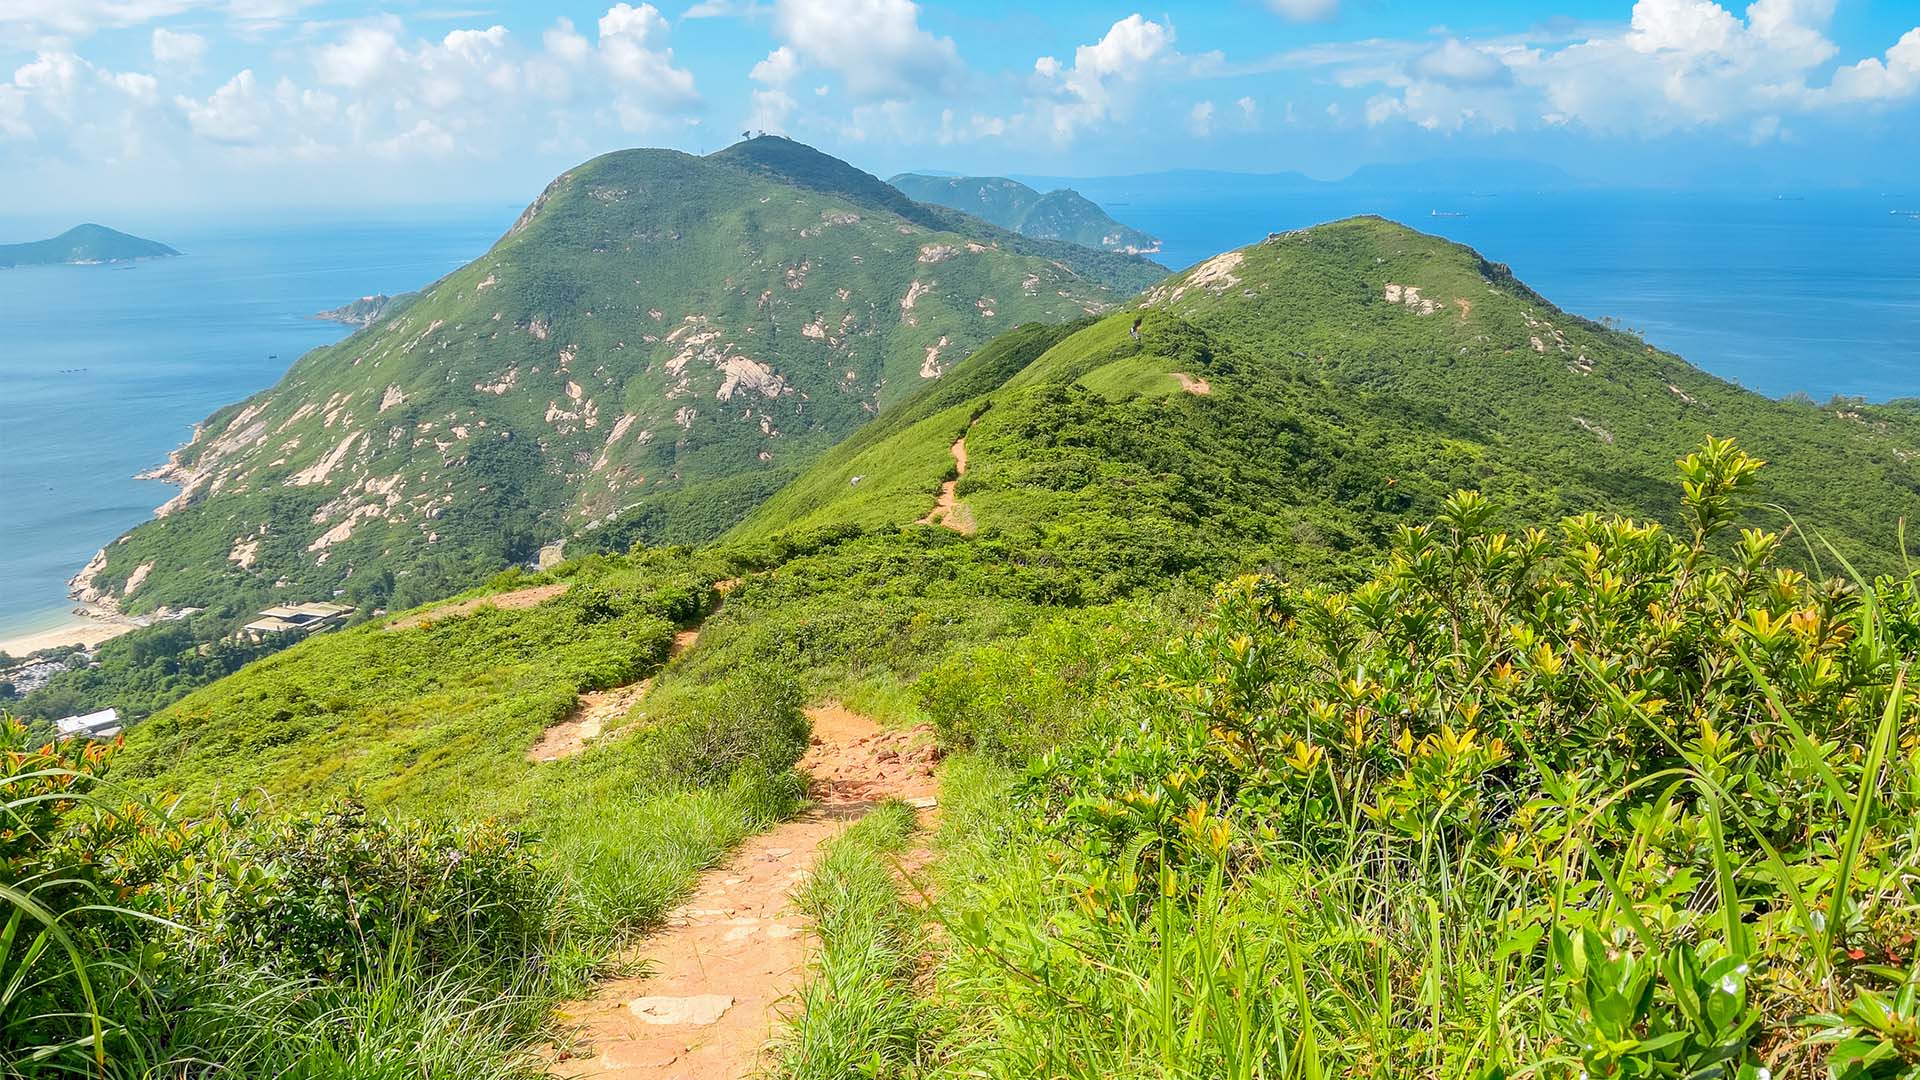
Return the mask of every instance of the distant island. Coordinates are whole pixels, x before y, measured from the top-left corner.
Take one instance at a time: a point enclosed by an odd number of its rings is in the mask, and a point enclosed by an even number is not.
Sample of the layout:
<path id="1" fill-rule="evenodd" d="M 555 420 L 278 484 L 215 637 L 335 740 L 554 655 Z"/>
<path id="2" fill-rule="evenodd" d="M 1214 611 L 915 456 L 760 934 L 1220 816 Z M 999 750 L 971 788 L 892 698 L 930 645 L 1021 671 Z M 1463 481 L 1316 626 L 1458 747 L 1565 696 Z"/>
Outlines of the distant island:
<path id="1" fill-rule="evenodd" d="M 965 212 L 1023 235 L 1043 239 L 1062 240 L 1097 249 L 1132 255 L 1155 254 L 1161 249 L 1158 239 L 1115 220 L 1094 202 L 1067 187 L 1043 194 L 1021 182 L 1001 177 L 938 176 L 908 173 L 894 176 L 889 182 L 912 199 Z"/>
<path id="2" fill-rule="evenodd" d="M 409 292 L 396 295 L 378 294 L 362 297 L 342 306 L 316 313 L 313 317 L 320 320 L 337 322 L 360 329 L 368 326 L 388 314 L 410 303 L 419 294 Z"/>
<path id="3" fill-rule="evenodd" d="M 90 223 L 77 226 L 51 239 L 17 244 L 0 244 L 0 268 L 62 264 L 86 265 L 178 256 L 180 252 L 170 246 Z"/>

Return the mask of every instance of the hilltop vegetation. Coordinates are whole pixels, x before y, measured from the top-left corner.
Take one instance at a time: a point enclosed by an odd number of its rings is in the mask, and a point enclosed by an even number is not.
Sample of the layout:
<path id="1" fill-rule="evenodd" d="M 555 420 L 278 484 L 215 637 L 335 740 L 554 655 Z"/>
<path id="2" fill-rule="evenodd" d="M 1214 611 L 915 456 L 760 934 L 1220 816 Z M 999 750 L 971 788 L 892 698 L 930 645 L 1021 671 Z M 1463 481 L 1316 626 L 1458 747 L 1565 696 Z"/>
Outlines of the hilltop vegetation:
<path id="1" fill-rule="evenodd" d="M 895 176 L 888 182 L 914 199 L 968 213 L 1024 235 L 1066 241 L 1088 247 L 1128 254 L 1152 254 L 1159 251 L 1159 240 L 1115 220 L 1094 202 L 1070 189 L 1059 189 L 1043 194 L 1020 182 L 1000 177 L 948 177 L 906 173 Z"/>
<path id="2" fill-rule="evenodd" d="M 1152 263 L 1017 236 L 954 212 L 920 206 L 865 173 L 787 140 L 764 137 L 702 159 L 670 151 L 629 150 L 590 161 L 555 180 L 490 252 L 352 338 L 302 357 L 277 387 L 215 413 L 165 471 L 183 489 L 156 519 L 108 546 L 76 583 L 82 595 L 134 610 L 208 605 L 231 594 L 307 599 L 344 587 L 356 575 L 422 576 L 464 587 L 552 542 L 625 522 L 644 539 L 711 537 L 824 449 L 943 372 L 1006 325 L 1076 317 L 1114 305 L 1162 274 Z"/>
<path id="3" fill-rule="evenodd" d="M 57 264 L 92 264 L 177 256 L 181 253 L 164 244 L 134 236 L 103 226 L 92 223 L 79 225 L 51 239 L 22 243 L 0 244 L 0 268 Z"/>

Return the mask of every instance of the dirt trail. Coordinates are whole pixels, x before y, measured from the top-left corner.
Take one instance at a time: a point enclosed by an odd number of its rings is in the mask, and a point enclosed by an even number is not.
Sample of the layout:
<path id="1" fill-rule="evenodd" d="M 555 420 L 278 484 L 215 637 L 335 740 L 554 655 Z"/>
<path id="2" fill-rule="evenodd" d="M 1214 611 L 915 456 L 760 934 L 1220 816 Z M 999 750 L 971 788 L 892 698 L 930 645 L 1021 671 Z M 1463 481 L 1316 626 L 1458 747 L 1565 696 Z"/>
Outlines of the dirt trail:
<path id="1" fill-rule="evenodd" d="M 527 761 L 548 762 L 575 755 L 585 750 L 588 743 L 601 735 L 607 722 L 622 717 L 650 690 L 658 671 L 653 675 L 625 685 L 583 694 L 575 708 L 565 719 L 547 728 L 538 741 L 526 753 Z M 699 640 L 700 628 L 694 627 L 678 631 L 673 637 L 668 654 L 669 661 L 690 649 Z"/>
<path id="2" fill-rule="evenodd" d="M 582 753 L 588 743 L 602 734 L 608 721 L 620 719 L 649 691 L 658 673 L 629 684 L 584 694 L 568 717 L 548 728 L 526 754 L 527 760 L 537 762 L 552 761 Z M 693 647 L 699 639 L 702 625 L 718 613 L 727 596 L 739 588 L 744 579 L 735 577 L 720 580 L 713 585 L 721 600 L 696 625 L 676 632 L 670 644 L 667 659 L 671 661 Z"/>
<path id="3" fill-rule="evenodd" d="M 900 797 L 922 807 L 933 805 L 933 755 L 927 731 L 889 731 L 835 703 L 806 710 L 814 725 L 813 743 L 799 766 L 815 778 L 813 810 L 744 844 L 726 864 L 705 874 L 694 894 L 669 916 L 666 929 L 643 943 L 636 956 L 653 974 L 603 983 L 591 999 L 563 1007 L 561 1017 L 575 1032 L 553 1070 L 564 1077 L 596 1076 L 617 1080 L 739 1080 L 757 1074 L 779 1018 L 777 1006 L 803 983 L 810 944 L 802 916 L 791 910 L 790 895 L 806 878 L 824 844 L 883 797 Z"/>
<path id="4" fill-rule="evenodd" d="M 1205 378 L 1199 377 L 1183 372 L 1171 372 L 1172 376 L 1186 393 L 1202 396 L 1210 395 L 1212 391 L 1211 385 Z"/>
<path id="5" fill-rule="evenodd" d="M 565 592 L 570 587 L 571 582 L 560 582 L 492 595 L 434 608 L 389 623 L 384 629 L 388 631 L 397 631 L 417 627 L 431 621 L 438 621 L 472 613 L 483 607 L 490 606 L 508 610 L 534 607 Z"/>
<path id="6" fill-rule="evenodd" d="M 955 478 L 943 482 L 935 507 L 916 523 L 923 524 L 938 524 L 970 536 L 975 530 L 975 526 L 970 512 L 966 506 L 958 502 L 956 495 L 958 479 L 965 476 L 967 468 L 967 454 L 964 434 L 949 447 L 955 463 Z"/>

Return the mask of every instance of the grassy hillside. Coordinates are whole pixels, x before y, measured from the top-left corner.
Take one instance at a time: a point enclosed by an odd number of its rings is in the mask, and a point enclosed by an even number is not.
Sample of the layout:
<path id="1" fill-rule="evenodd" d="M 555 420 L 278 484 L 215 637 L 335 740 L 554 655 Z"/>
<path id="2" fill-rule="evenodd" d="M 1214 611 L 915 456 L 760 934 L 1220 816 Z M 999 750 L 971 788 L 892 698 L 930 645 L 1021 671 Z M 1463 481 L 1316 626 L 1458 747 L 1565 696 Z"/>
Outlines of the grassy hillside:
<path id="1" fill-rule="evenodd" d="M 1920 510 L 1919 440 L 1910 405 L 1820 407 L 1765 398 L 1715 378 L 1633 336 L 1567 314 L 1467 248 L 1378 219 L 1360 218 L 1293 233 L 1218 257 L 1147 290 L 1131 310 L 1095 321 L 1041 350 L 1032 362 L 967 398 L 940 397 L 941 412 L 902 413 L 921 424 L 840 448 L 739 527 L 742 537 L 839 520 L 902 524 L 923 515 L 952 461 L 944 448 L 966 430 L 971 470 L 956 487 L 982 533 L 1026 532 L 1070 517 L 1108 516 L 1099 533 L 1142 529 L 1160 505 L 1179 508 L 1165 528 L 1209 571 L 1266 560 L 1304 566 L 1328 565 L 1382 547 L 1394 524 L 1429 514 L 1457 487 L 1486 491 L 1518 518 L 1547 519 L 1591 509 L 1671 521 L 1671 462 L 1709 434 L 1738 432 L 1744 446 L 1769 461 L 1761 498 L 1812 525 L 1867 572 L 1899 568 L 1898 525 Z"/>
<path id="2" fill-rule="evenodd" d="M 1777 502 L 1867 573 L 1898 569 L 1898 517 L 1915 509 L 1905 425 L 1866 423 L 1740 391 L 1620 333 L 1570 318 L 1467 249 L 1375 219 L 1354 219 L 1236 251 L 1150 289 L 1135 310 L 1068 324 L 1017 327 L 819 458 L 702 556 L 592 559 L 562 573 L 612 576 L 630 590 L 678 566 L 671 623 L 688 619 L 685 592 L 756 567 L 673 676 L 698 681 L 773 656 L 811 693 L 861 686 L 886 701 L 951 655 L 1052 616 L 1185 591 L 1197 595 L 1231 575 L 1260 568 L 1327 584 L 1359 580 L 1402 527 L 1433 515 L 1456 488 L 1482 490 L 1514 526 L 1595 510 L 1677 524 L 1671 463 L 1711 431 L 1738 431 L 1744 445 L 1776 457 L 1758 482 L 1747 521 L 1786 528 Z M 163 787 L 197 792 L 236 782 L 303 799 L 355 780 L 395 794 L 423 788 L 413 766 L 453 760 L 482 775 L 522 750 L 584 690 L 631 680 L 666 632 L 583 623 L 561 601 L 397 637 L 371 627 L 312 641 L 183 700 L 134 732 L 125 767 Z M 964 436 L 968 467 L 953 488 L 967 531 L 920 524 L 957 468 L 952 445 Z M 431 680 L 460 687 L 454 699 L 413 688 L 416 648 L 443 658 Z M 1812 569 L 1833 559 L 1796 539 L 1780 557 Z"/>
<path id="3" fill-rule="evenodd" d="M 784 139 L 757 139 L 703 159 L 669 151 L 628 151 L 597 158 L 556 179 L 490 252 L 352 338 L 302 357 L 275 388 L 212 415 L 166 471 L 183 489 L 157 519 L 109 545 L 78 581 L 83 594 L 141 612 L 161 606 L 209 606 L 239 593 L 308 600 L 351 585 L 363 606 L 379 606 L 410 575 L 462 586 L 551 542 L 626 520 L 649 539 L 710 536 L 827 447 L 928 382 L 1008 325 L 1075 318 L 1120 302 L 1163 272 L 1147 262 L 1020 237 L 959 214 L 921 206 L 859 170 Z"/>
<path id="4" fill-rule="evenodd" d="M 52 264 L 88 264 L 176 256 L 181 253 L 166 245 L 95 224 L 81 224 L 51 239 L 22 243 L 0 244 L 0 268 Z"/>
<path id="5" fill-rule="evenodd" d="M 1920 592 L 1898 551 L 1899 520 L 1914 509 L 1912 407 L 1826 408 L 1760 399 L 1604 327 L 1570 317 L 1467 249 L 1374 218 L 1273 237 L 1160 282 L 1124 311 L 1007 332 L 816 460 L 713 545 L 580 558 L 545 575 L 506 574 L 478 592 L 501 602 L 319 637 L 187 697 L 133 730 L 112 767 L 137 795 L 180 792 L 195 813 L 249 790 L 271 797 L 271 814 L 329 814 L 347 792 L 398 821 L 526 829 L 524 880 L 555 890 L 470 907 L 558 912 L 536 945 L 474 917 L 458 923 L 466 946 L 504 959 L 480 971 L 427 953 L 423 970 L 497 992 L 502 971 L 540 981 L 507 1002 L 548 1001 L 553 978 L 588 965 L 553 943 L 646 925 L 711 854 L 793 804 L 784 776 L 806 741 L 798 705 L 833 698 L 874 717 L 931 723 L 946 751 L 931 912 L 888 885 L 909 825 L 896 808 L 840 846 L 802 904 L 828 930 L 780 1075 L 1172 1077 L 1785 1077 L 1901 1075 L 1847 1061 L 1911 1063 L 1916 778 L 1907 675 L 1920 646 Z M 370 850 L 349 830 L 280 857 L 271 832 L 235 857 L 274 866 L 289 899 L 249 907 L 234 861 L 181 864 L 159 845 L 152 895 L 168 917 L 336 910 L 337 898 L 293 869 Z M 539 763 L 526 751 L 589 692 L 650 676 L 577 757 Z M 447 1053 L 453 1075 L 507 1075 L 501 1056 L 546 1037 L 538 1022 L 498 1017 L 462 1025 L 499 1043 Z M 440 866 L 498 851 L 487 832 L 422 843 Z M 193 983 L 169 971 L 138 1016 L 177 1017 Z M 698 620 L 698 642 L 668 662 L 669 634 Z M 369 1037 L 410 1063 L 429 1040 Z M 529 585 L 568 586 L 532 607 L 505 600 Z M 954 505 L 942 524 L 925 523 L 950 480 Z M 397 938 L 377 935 L 340 947 L 349 959 Z M 96 849 L 71 836 L 34 859 Z"/>
<path id="6" fill-rule="evenodd" d="M 1159 251 L 1159 241 L 1145 233 L 1116 221 L 1095 203 L 1069 188 L 1042 193 L 1014 180 L 997 177 L 946 177 L 907 173 L 895 176 L 888 182 L 918 201 L 962 211 L 1027 236 L 1067 241 L 1087 247 L 1129 254 L 1151 254 Z"/>

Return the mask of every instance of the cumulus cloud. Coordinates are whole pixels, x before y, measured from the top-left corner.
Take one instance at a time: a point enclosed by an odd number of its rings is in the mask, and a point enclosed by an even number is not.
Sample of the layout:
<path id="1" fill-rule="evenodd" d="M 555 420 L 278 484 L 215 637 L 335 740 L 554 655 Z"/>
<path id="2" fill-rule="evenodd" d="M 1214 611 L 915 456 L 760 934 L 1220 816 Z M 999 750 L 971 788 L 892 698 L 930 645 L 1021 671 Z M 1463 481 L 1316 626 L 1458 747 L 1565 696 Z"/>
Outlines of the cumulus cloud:
<path id="1" fill-rule="evenodd" d="M 1204 100 L 1194 104 L 1189 111 L 1188 118 L 1189 129 L 1195 136 L 1204 138 L 1212 134 L 1215 106 L 1213 102 Z"/>
<path id="2" fill-rule="evenodd" d="M 1058 141 L 1069 141 L 1085 129 L 1100 126 L 1128 109 L 1142 84 L 1182 58 L 1175 48 L 1175 33 L 1171 25 L 1147 19 L 1136 13 L 1114 23 L 1098 42 L 1077 46 L 1070 66 L 1051 56 L 1041 56 L 1033 68 L 1043 99 L 1038 111 L 1044 126 Z"/>
<path id="3" fill-rule="evenodd" d="M 1441 45 L 1419 57 L 1412 65 L 1413 74 L 1434 81 L 1463 85 L 1488 85 L 1510 81 L 1511 74 L 1505 63 L 1494 53 L 1462 43 L 1457 39 L 1450 38 Z"/>
<path id="4" fill-rule="evenodd" d="M 1920 91 L 1920 26 L 1904 34 L 1885 54 L 1884 58 L 1868 58 L 1836 72 L 1828 93 L 1834 98 L 1845 101 L 1889 100 L 1913 96 Z"/>
<path id="5" fill-rule="evenodd" d="M 150 50 L 157 67 L 180 69 L 190 71 L 198 68 L 208 49 L 207 39 L 197 34 L 173 31 L 162 27 L 153 29 L 150 41 Z"/>
<path id="6" fill-rule="evenodd" d="M 953 39 L 936 36 L 919 25 L 919 6 L 911 0 L 777 0 L 773 14 L 776 33 L 799 61 L 839 75 L 855 102 L 903 101 L 919 94 L 952 91 L 966 74 Z"/>
<path id="7" fill-rule="evenodd" d="M 1713 0 L 1637 0 L 1627 25 L 1567 41 L 1533 42 L 1521 38 L 1477 45 L 1450 38 L 1412 58 L 1345 67 L 1336 76 L 1341 85 L 1378 88 L 1366 105 L 1370 123 L 1409 122 L 1434 130 L 1507 129 L 1529 124 L 1575 127 L 1605 135 L 1661 134 L 1725 124 L 1761 140 L 1784 134 L 1780 116 L 1850 102 L 1891 101 L 1920 95 L 1920 27 L 1904 36 L 1883 55 L 1840 67 L 1823 87 L 1819 75 L 1840 50 L 1824 33 L 1833 12 L 1833 0 L 1755 0 L 1741 15 Z"/>
<path id="8" fill-rule="evenodd" d="M 791 47 L 783 45 L 773 50 L 750 70 L 749 78 L 762 86 L 751 93 L 751 110 L 747 124 L 748 128 L 780 133 L 785 133 L 787 121 L 798 105 L 788 89 L 801 72 L 798 56 Z"/>
<path id="9" fill-rule="evenodd" d="M 619 3 L 608 9 L 587 35 L 562 18 L 533 40 L 523 42 L 501 25 L 458 28 L 432 40 L 415 37 L 394 17 L 310 29 L 317 37 L 287 48 L 294 61 L 278 79 L 250 66 L 206 87 L 189 77 L 209 56 L 205 38 L 160 27 L 151 33 L 152 73 L 106 71 L 65 50 L 44 52 L 0 84 L 0 139 L 35 140 L 43 161 L 61 160 L 82 165 L 102 160 L 101 146 L 111 133 L 117 155 L 137 151 L 264 162 L 465 157 L 494 160 L 532 148 L 574 151 L 589 144 L 582 131 L 627 131 L 647 131 L 692 118 L 701 105 L 692 73 L 674 61 L 667 21 L 649 4 Z M 249 12 L 274 11 L 269 0 L 254 0 Z M 128 132 L 141 133 L 149 145 L 133 145 Z"/>

